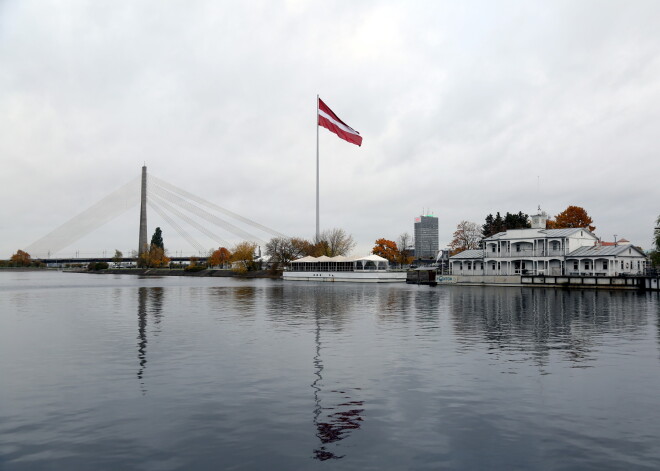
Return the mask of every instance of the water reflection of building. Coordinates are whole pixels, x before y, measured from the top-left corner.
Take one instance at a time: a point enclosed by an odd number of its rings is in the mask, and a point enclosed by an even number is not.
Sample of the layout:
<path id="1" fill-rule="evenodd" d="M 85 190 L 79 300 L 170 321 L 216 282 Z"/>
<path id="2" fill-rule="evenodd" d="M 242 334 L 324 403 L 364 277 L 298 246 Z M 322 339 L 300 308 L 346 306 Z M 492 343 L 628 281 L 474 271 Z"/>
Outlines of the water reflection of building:
<path id="1" fill-rule="evenodd" d="M 138 332 L 137 341 L 139 366 L 137 375 L 144 393 L 146 393 L 143 380 L 146 368 L 147 360 L 147 335 L 148 317 L 153 318 L 156 334 L 158 331 L 158 327 L 162 319 L 162 312 L 164 291 L 162 287 L 140 287 L 138 290 Z"/>
<path id="2" fill-rule="evenodd" d="M 625 332 L 638 331 L 646 325 L 645 298 L 637 293 L 624 291 L 619 292 L 592 290 L 571 291 L 555 289 L 477 287 L 453 287 L 450 291 L 450 303 L 453 322 L 458 341 L 467 348 L 476 342 L 485 341 L 502 351 L 530 352 L 539 363 L 543 364 L 552 350 L 564 352 L 571 361 L 580 362 L 590 359 L 598 336 L 613 332 Z"/>

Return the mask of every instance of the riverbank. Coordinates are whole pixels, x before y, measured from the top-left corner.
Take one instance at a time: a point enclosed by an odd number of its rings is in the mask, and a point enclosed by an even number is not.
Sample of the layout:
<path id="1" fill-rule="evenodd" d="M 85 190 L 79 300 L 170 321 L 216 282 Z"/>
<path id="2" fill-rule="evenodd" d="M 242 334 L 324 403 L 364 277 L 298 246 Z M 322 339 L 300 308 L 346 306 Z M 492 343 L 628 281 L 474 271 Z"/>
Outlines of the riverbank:
<path id="1" fill-rule="evenodd" d="M 181 269 L 157 268 L 146 268 L 144 269 L 130 268 L 118 269 L 108 269 L 96 271 L 79 270 L 78 272 L 97 274 L 116 274 L 127 275 L 150 276 L 178 276 L 201 277 L 229 277 L 252 278 L 282 278 L 282 271 L 261 270 L 238 273 L 231 270 L 221 269 L 206 269 L 197 271 Z"/>

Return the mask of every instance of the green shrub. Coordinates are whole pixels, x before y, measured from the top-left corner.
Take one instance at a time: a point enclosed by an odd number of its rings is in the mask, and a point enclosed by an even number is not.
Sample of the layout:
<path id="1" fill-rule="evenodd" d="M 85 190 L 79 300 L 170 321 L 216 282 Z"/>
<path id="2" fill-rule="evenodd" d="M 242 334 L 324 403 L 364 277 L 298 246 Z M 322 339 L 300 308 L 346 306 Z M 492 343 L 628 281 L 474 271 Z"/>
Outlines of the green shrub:
<path id="1" fill-rule="evenodd" d="M 90 262 L 87 268 L 88 268 L 89 271 L 96 271 L 105 270 L 109 268 L 109 266 L 107 262 Z"/>

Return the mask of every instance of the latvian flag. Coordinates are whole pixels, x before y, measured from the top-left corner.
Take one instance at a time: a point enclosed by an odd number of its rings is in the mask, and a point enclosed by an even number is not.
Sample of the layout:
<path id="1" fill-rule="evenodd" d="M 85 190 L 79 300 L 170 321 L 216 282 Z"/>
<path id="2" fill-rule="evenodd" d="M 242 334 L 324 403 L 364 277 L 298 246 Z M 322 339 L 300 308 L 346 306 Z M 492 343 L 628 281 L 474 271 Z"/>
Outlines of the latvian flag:
<path id="1" fill-rule="evenodd" d="M 361 146 L 362 138 L 359 133 L 359 132 L 353 129 L 346 124 L 319 98 L 318 101 L 318 125 L 322 126 L 336 134 L 341 138 L 351 143 Z"/>

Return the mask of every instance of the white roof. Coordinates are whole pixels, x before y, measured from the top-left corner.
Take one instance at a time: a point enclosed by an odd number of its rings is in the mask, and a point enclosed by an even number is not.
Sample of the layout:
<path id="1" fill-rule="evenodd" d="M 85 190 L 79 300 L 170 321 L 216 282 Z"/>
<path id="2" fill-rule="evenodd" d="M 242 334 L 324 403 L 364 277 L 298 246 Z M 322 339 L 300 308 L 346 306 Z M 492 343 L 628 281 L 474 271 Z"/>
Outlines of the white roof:
<path id="1" fill-rule="evenodd" d="M 377 255 L 372 254 L 364 257 L 356 258 L 353 260 L 358 260 L 373 261 L 378 262 L 382 261 L 387 262 L 387 259 L 384 258 Z"/>
<path id="2" fill-rule="evenodd" d="M 337 255 L 339 256 L 331 257 L 330 261 L 331 260 L 334 262 L 348 262 L 353 261 L 353 258 L 345 257 L 346 256 Z"/>
<path id="3" fill-rule="evenodd" d="M 483 259 L 484 255 L 484 251 L 481 249 L 469 249 L 461 252 L 450 257 L 451 260 L 462 259 Z"/>
<path id="4" fill-rule="evenodd" d="M 315 262 L 318 260 L 314 257 L 310 256 L 305 256 L 305 257 L 295 260 L 292 261 L 294 262 Z"/>

